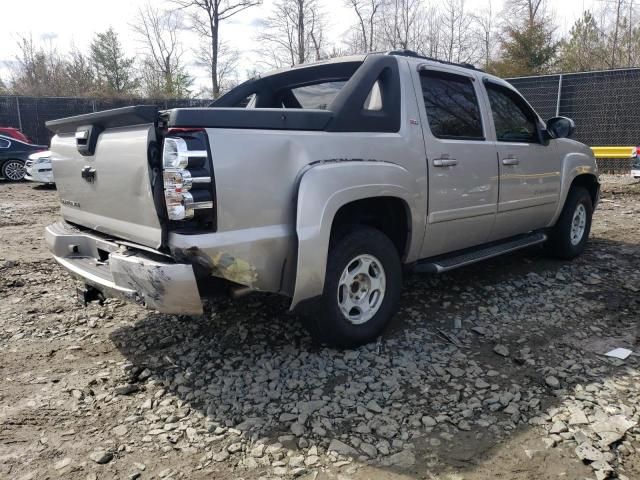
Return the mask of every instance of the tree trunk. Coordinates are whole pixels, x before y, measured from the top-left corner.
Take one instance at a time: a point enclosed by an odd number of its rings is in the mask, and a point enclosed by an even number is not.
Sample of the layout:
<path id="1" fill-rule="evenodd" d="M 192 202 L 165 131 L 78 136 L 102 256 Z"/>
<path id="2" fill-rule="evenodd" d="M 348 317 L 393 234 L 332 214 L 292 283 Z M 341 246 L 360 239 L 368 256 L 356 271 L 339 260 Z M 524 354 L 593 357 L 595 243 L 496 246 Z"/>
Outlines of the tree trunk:
<path id="1" fill-rule="evenodd" d="M 211 69 L 212 91 L 213 98 L 216 99 L 220 96 L 220 88 L 218 76 L 218 64 L 219 42 L 219 19 L 216 11 L 211 21 L 210 25 L 212 34 L 211 37 Z"/>
<path id="2" fill-rule="evenodd" d="M 610 68 L 615 68 L 616 62 L 616 51 L 618 47 L 619 24 L 620 22 L 620 13 L 622 2 L 622 0 L 617 0 L 617 7 L 614 33 L 612 49 L 612 52 Z"/>
<path id="3" fill-rule="evenodd" d="M 304 63 L 306 58 L 305 45 L 305 29 L 304 6 L 304 0 L 298 0 L 298 63 L 300 64 Z"/>

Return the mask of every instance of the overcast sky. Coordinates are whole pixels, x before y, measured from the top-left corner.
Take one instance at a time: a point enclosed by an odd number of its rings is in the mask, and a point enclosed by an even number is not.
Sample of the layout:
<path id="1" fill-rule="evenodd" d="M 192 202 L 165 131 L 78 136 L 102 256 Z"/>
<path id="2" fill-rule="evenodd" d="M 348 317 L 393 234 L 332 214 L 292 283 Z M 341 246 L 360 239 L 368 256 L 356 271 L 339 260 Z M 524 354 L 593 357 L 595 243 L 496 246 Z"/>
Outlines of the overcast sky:
<path id="1" fill-rule="evenodd" d="M 140 51 L 140 46 L 133 36 L 129 25 L 133 20 L 139 7 L 148 0 L 28 0 L 12 1 L 4 0 L 2 4 L 2 27 L 0 31 L 0 77 L 6 80 L 10 74 L 9 68 L 17 52 L 16 40 L 19 36 L 32 34 L 34 40 L 50 39 L 60 52 L 66 52 L 72 43 L 86 51 L 95 32 L 105 31 L 110 25 L 118 32 L 128 54 L 133 55 Z M 227 21 L 221 29 L 222 38 L 239 49 L 243 54 L 241 69 L 248 70 L 256 59 L 256 26 L 261 18 L 267 16 L 273 0 L 264 0 L 264 4 L 241 13 Z M 331 41 L 338 41 L 354 20 L 353 14 L 344 5 L 344 0 L 319 0 L 330 20 L 327 38 Z M 598 0 L 562 0 L 557 2 L 549 2 L 552 7 L 557 24 L 562 31 L 566 31 L 585 8 L 592 8 Z M 471 10 L 486 8 L 489 0 L 466 0 L 465 7 Z M 188 51 L 200 40 L 195 34 L 186 32 L 183 40 Z M 193 66 L 191 72 L 199 85 L 206 81 L 206 74 Z M 492 0 L 493 9 L 499 12 L 503 0 Z M 156 0 L 152 3 L 160 8 L 171 4 Z M 244 78 L 244 70 L 240 76 Z"/>

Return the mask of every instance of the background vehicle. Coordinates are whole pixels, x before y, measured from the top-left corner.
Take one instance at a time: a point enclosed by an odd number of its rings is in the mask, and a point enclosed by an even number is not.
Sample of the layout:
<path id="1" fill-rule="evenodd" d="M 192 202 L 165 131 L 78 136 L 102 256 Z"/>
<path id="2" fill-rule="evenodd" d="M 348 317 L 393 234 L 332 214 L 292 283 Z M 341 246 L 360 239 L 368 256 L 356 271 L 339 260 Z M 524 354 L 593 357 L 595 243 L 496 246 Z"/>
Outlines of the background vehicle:
<path id="1" fill-rule="evenodd" d="M 53 167 L 65 222 L 47 226 L 46 240 L 56 260 L 89 286 L 88 294 L 117 295 L 168 313 L 201 314 L 202 298 L 212 277 L 224 279 L 237 293 L 247 289 L 275 292 L 292 297 L 291 308 L 309 312 L 307 326 L 318 341 L 347 347 L 376 339 L 398 306 L 404 266 L 437 273 L 540 243 L 556 256 L 568 260 L 583 252 L 599 192 L 596 161 L 589 147 L 568 139 L 575 127 L 571 120 L 558 116 L 545 123 L 509 83 L 472 68 L 430 60 L 407 51 L 340 58 L 281 71 L 242 84 L 207 108 L 158 111 L 153 107 L 137 106 L 47 122 L 55 134 L 51 144 Z"/>
<path id="2" fill-rule="evenodd" d="M 48 184 L 53 184 L 54 182 L 51 160 L 51 152 L 48 150 L 39 152 L 29 155 L 28 159 L 25 164 L 25 169 L 26 173 L 24 178 L 30 181 Z"/>
<path id="3" fill-rule="evenodd" d="M 10 181 L 19 181 L 23 179 L 25 175 L 25 164 L 30 154 L 44 150 L 48 147 L 30 144 L 5 136 L 0 135 L 0 176 Z"/>
<path id="4" fill-rule="evenodd" d="M 640 145 L 639 145 L 635 147 L 632 157 L 631 175 L 635 178 L 640 178 Z"/>
<path id="5" fill-rule="evenodd" d="M 6 136 L 21 141 L 25 143 L 32 143 L 31 140 L 18 129 L 13 127 L 0 127 L 0 135 Z"/>

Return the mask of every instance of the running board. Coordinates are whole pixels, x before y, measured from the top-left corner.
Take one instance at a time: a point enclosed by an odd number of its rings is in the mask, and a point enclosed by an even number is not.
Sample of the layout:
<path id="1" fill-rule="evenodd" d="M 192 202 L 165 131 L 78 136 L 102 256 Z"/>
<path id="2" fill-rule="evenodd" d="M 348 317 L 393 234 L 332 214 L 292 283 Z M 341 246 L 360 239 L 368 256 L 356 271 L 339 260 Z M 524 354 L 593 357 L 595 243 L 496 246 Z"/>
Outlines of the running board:
<path id="1" fill-rule="evenodd" d="M 420 262 L 415 265 L 413 271 L 424 273 L 441 273 L 484 260 L 545 242 L 547 239 L 547 235 L 541 232 L 538 232 L 502 243 L 484 247 L 452 256 L 443 256 Z"/>

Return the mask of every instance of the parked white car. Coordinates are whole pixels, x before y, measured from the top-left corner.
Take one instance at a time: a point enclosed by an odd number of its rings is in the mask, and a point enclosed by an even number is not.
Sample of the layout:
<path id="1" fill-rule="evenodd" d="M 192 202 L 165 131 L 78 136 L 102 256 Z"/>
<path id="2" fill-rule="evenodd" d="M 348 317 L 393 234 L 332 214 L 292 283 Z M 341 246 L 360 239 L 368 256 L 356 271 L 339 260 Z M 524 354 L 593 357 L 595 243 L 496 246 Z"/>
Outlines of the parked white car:
<path id="1" fill-rule="evenodd" d="M 26 174 L 24 178 L 27 180 L 37 182 L 48 184 L 53 184 L 54 180 L 51 161 L 51 152 L 47 150 L 42 152 L 35 153 L 30 155 L 25 165 Z"/>
<path id="2" fill-rule="evenodd" d="M 634 148 L 632 156 L 631 176 L 637 179 L 640 179 L 640 145 L 639 145 Z"/>

